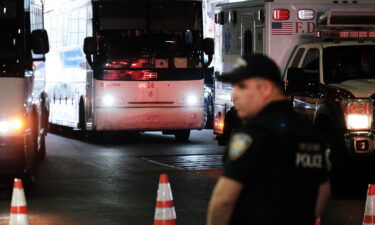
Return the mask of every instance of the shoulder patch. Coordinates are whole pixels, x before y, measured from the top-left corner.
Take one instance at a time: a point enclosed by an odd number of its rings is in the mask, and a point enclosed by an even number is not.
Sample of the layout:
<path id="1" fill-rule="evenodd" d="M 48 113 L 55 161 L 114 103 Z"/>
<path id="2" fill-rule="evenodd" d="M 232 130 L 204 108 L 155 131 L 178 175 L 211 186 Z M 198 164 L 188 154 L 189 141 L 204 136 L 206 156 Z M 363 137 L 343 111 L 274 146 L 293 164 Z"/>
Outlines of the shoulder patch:
<path id="1" fill-rule="evenodd" d="M 252 145 L 253 141 L 252 137 L 249 134 L 245 133 L 236 133 L 231 139 L 229 146 L 229 158 L 234 161 L 235 160 L 236 160 L 243 155 L 243 153 L 247 151 L 248 148 Z"/>

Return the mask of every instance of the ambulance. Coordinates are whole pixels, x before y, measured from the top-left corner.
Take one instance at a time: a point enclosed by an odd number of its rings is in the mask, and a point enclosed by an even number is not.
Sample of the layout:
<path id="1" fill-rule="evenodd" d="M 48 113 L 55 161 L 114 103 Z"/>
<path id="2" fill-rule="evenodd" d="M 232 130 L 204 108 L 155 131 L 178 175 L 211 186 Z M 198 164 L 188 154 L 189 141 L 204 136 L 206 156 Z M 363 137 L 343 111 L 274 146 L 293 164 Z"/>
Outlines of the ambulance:
<path id="1" fill-rule="evenodd" d="M 249 0 L 240 2 L 219 4 L 215 4 L 214 23 L 215 56 L 213 60 L 215 77 L 219 76 L 223 73 L 232 70 L 238 58 L 254 53 L 266 54 L 276 62 L 287 81 L 286 68 L 294 65 L 290 58 L 295 58 L 297 53 L 305 56 L 307 52 L 295 52 L 296 46 L 305 43 L 317 44 L 330 40 L 338 46 L 345 45 L 342 40 L 327 38 L 317 35 L 325 33 L 329 30 L 347 30 L 346 23 L 355 23 L 354 29 L 366 31 L 373 29 L 373 19 L 371 15 L 375 15 L 371 9 L 375 9 L 375 2 L 370 0 L 317 0 L 313 1 L 307 0 Z M 214 112 L 214 134 L 220 145 L 225 144 L 229 138 L 230 132 L 240 123 L 234 111 L 231 95 L 232 85 L 215 81 Z M 323 61 L 320 61 L 319 70 L 324 68 Z M 331 19 L 338 24 L 327 24 Z M 351 40 L 360 46 L 358 40 Z M 324 27 L 325 32 L 317 32 Z M 366 27 L 362 27 L 362 23 L 367 23 Z M 318 54 L 323 54 L 320 48 Z M 354 35 L 354 32 L 346 35 Z"/>

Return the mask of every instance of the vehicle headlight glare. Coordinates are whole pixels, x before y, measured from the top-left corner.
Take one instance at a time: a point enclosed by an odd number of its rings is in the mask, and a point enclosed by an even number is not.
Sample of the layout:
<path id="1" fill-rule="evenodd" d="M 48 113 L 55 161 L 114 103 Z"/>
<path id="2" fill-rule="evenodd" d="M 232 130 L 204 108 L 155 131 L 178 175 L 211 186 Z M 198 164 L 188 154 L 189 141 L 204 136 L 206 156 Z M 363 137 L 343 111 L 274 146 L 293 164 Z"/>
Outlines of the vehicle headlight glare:
<path id="1" fill-rule="evenodd" d="M 113 105 L 115 101 L 114 97 L 110 95 L 107 95 L 102 98 L 102 103 L 106 106 L 111 106 Z"/>
<path id="2" fill-rule="evenodd" d="M 22 120 L 18 119 L 11 119 L 13 120 L 8 120 L 0 121 L 0 133 L 6 134 L 9 133 L 19 132 L 23 126 L 23 124 Z"/>
<path id="3" fill-rule="evenodd" d="M 347 125 L 349 129 L 370 129 L 371 122 L 371 118 L 368 117 L 370 116 L 365 115 L 353 114 L 349 114 L 347 117 Z"/>
<path id="4" fill-rule="evenodd" d="M 19 119 L 15 119 L 11 121 L 11 126 L 12 130 L 20 130 L 22 127 L 22 121 Z"/>
<path id="5" fill-rule="evenodd" d="M 187 97 L 187 101 L 186 99 L 188 105 L 197 105 L 198 103 L 198 98 L 196 96 L 192 95 L 191 95 Z"/>
<path id="6" fill-rule="evenodd" d="M 0 132 L 3 133 L 8 133 L 10 129 L 9 123 L 6 121 L 1 121 L 0 124 Z"/>
<path id="7" fill-rule="evenodd" d="M 348 99 L 343 101 L 343 103 L 342 107 L 345 117 L 347 129 L 352 130 L 367 130 L 371 129 L 373 117 L 373 102 L 368 99 Z"/>

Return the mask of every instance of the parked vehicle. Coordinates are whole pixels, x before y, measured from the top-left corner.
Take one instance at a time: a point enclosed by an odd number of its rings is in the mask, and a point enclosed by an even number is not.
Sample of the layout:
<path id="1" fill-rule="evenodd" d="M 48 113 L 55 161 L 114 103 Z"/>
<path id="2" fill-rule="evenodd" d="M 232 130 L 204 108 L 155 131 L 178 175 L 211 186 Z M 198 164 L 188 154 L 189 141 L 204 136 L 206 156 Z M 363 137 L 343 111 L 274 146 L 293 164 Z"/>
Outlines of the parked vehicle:
<path id="1" fill-rule="evenodd" d="M 36 169 L 39 159 L 44 158 L 46 153 L 45 136 L 47 134 L 48 116 L 48 98 L 44 90 L 45 84 L 44 61 L 45 59 L 44 54 L 48 52 L 49 47 L 47 34 L 43 27 L 43 2 L 38 0 L 22 1 L 24 0 L 2 0 L 0 6 L 0 21 L 2 29 L 0 36 L 0 65 L 1 69 L 0 84 L 0 103 L 2 107 L 0 109 L 0 175 L 8 177 L 22 177 L 27 188 L 34 183 Z"/>
<path id="2" fill-rule="evenodd" d="M 50 123 L 78 128 L 88 132 L 97 132 L 110 130 L 161 131 L 165 134 L 174 134 L 177 141 L 188 141 L 191 129 L 204 129 L 204 75 L 209 62 L 204 63 L 204 53 L 210 57 L 213 53 L 213 39 L 203 39 L 202 16 L 202 3 L 198 0 L 153 1 L 149 0 L 130 1 L 114 0 L 88 0 L 84 1 L 73 1 L 51 5 L 46 15 L 48 30 L 51 35 L 51 51 L 47 60 L 48 92 L 52 97 Z M 63 24 L 80 24 L 69 27 Z M 59 23 L 60 19 L 66 23 Z"/>
<path id="3" fill-rule="evenodd" d="M 366 12 L 370 8 L 375 8 L 374 2 L 369 0 L 347 1 L 342 1 L 320 0 L 315 1 L 303 0 L 275 0 L 271 1 L 257 0 L 249 0 L 247 1 L 215 5 L 215 12 L 214 16 L 215 26 L 214 30 L 215 46 L 215 54 L 213 60 L 215 76 L 232 70 L 238 58 L 254 53 L 260 53 L 265 54 L 272 58 L 278 65 L 281 68 L 282 72 L 286 70 L 290 56 L 295 57 L 296 52 L 292 50 L 298 45 L 307 42 L 311 42 L 317 45 L 323 41 L 316 36 L 318 24 L 317 19 L 323 16 L 325 18 L 333 18 L 326 16 L 330 9 L 338 9 L 352 11 L 354 10 Z M 226 144 L 232 129 L 239 125 L 230 95 L 232 88 L 230 84 L 221 83 L 216 80 L 215 83 L 214 112 L 214 132 L 219 144 Z M 360 17 L 356 12 L 351 20 L 358 19 L 354 29 L 362 29 L 362 25 L 357 22 L 363 20 L 365 24 L 372 26 L 372 17 L 365 21 L 365 16 Z M 342 13 L 334 19 L 341 21 L 342 20 L 346 21 L 349 13 Z M 341 22 L 340 26 L 335 29 L 344 29 L 345 22 Z M 338 46 L 345 45 L 342 41 Z M 320 65 L 324 67 L 323 60 Z"/>
<path id="4" fill-rule="evenodd" d="M 355 162 L 362 165 L 375 160 L 375 74 L 375 3 L 371 7 L 356 9 L 331 9 L 318 18 L 318 40 L 297 45 L 292 54 L 286 68 L 285 77 L 287 94 L 291 96 L 295 110 L 304 114 L 312 119 L 317 127 L 325 136 L 330 148 L 330 157 L 333 168 L 340 170 Z"/>
<path id="5" fill-rule="evenodd" d="M 205 110 L 204 114 L 205 128 L 208 129 L 213 129 L 214 103 L 213 105 L 214 99 L 214 90 L 213 71 L 213 67 L 206 69 L 207 73 L 205 75 L 205 80 L 204 78 L 205 83 L 204 88 L 204 110 Z"/>

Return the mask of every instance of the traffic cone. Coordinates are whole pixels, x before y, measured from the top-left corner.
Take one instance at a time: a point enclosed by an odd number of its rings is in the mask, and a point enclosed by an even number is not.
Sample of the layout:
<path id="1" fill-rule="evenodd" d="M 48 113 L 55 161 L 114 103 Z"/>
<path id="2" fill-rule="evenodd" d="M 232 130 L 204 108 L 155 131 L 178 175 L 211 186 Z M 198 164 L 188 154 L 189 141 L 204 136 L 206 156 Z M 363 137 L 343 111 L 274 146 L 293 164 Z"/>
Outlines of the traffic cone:
<path id="1" fill-rule="evenodd" d="M 14 180 L 14 184 L 12 196 L 10 214 L 10 220 L 9 225 L 29 225 L 27 213 L 27 209 L 24 191 L 23 189 L 22 180 L 17 178 Z"/>
<path id="2" fill-rule="evenodd" d="M 316 220 L 315 225 L 321 225 L 320 217 Z"/>
<path id="3" fill-rule="evenodd" d="M 365 210 L 363 221 L 363 225 L 375 225 L 375 185 L 371 184 L 369 184 L 368 189 L 366 201 Z"/>
<path id="4" fill-rule="evenodd" d="M 171 189 L 169 182 L 169 180 L 167 174 L 161 174 L 160 176 L 157 194 L 157 199 L 154 220 L 154 225 L 176 225 L 176 215 L 173 200 Z"/>

